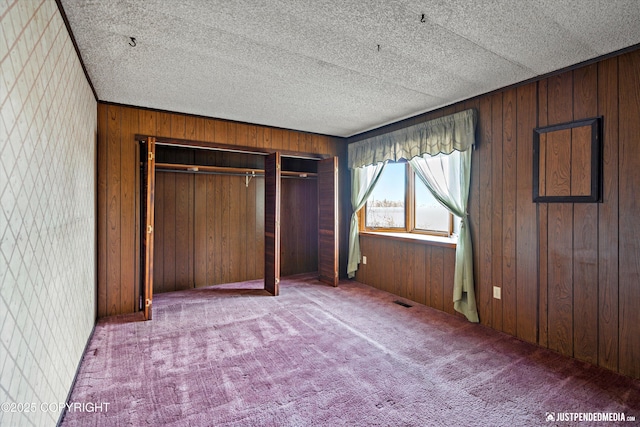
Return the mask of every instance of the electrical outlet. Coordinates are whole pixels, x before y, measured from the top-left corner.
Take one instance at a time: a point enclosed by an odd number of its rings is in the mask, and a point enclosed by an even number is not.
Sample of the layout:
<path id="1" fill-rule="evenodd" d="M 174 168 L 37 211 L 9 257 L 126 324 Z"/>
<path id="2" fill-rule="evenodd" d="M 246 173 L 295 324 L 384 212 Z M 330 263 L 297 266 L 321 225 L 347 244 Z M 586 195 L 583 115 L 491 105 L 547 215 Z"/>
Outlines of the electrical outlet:
<path id="1" fill-rule="evenodd" d="M 367 258 L 368 257 L 364 256 L 363 255 L 362 260 L 363 265 L 366 265 L 367 263 Z"/>
<path id="2" fill-rule="evenodd" d="M 496 299 L 501 299 L 501 288 L 496 286 L 494 286 L 493 289 L 493 297 Z"/>

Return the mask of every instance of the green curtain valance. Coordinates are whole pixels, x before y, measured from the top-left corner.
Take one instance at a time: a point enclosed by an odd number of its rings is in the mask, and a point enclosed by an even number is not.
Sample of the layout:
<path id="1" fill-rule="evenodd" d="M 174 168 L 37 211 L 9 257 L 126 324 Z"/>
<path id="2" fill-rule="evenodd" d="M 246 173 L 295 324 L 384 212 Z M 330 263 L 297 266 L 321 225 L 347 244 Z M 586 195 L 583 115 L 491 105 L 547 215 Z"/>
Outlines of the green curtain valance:
<path id="1" fill-rule="evenodd" d="M 448 154 L 454 151 L 465 151 L 475 143 L 475 130 L 477 118 L 477 112 L 473 108 L 464 111 L 401 129 L 353 143 L 348 146 L 348 165 L 350 169 L 371 165 L 387 161 L 408 160 L 414 157 L 426 154 L 433 155 L 440 153 Z"/>

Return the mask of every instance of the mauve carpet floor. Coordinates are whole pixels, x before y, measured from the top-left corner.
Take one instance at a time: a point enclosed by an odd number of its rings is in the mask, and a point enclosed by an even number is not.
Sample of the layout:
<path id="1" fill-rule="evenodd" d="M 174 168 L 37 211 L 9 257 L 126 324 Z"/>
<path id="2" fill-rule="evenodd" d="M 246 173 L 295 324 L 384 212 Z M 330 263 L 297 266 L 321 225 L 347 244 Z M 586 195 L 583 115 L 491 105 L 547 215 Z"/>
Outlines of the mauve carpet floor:
<path id="1" fill-rule="evenodd" d="M 614 412 L 640 418 L 640 382 L 562 356 L 460 318 L 417 304 L 409 309 L 393 303 L 395 296 L 355 282 L 342 282 L 338 288 L 326 286 L 306 275 L 282 280 L 280 296 L 270 297 L 261 289 L 262 281 L 257 281 L 155 295 L 153 321 L 143 322 L 129 315 L 99 320 L 85 355 L 70 400 L 74 402 L 109 402 L 107 412 L 67 412 L 62 426 L 411 426 L 493 426 L 556 425 L 545 420 L 547 413 L 582 412 Z"/>

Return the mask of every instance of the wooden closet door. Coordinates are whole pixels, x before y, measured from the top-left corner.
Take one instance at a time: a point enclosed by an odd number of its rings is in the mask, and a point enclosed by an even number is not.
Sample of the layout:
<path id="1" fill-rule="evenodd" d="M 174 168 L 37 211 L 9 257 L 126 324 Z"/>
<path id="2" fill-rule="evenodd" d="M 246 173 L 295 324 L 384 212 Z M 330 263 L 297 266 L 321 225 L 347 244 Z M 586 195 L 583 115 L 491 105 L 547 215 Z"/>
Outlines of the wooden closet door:
<path id="1" fill-rule="evenodd" d="M 320 280 L 334 286 L 338 285 L 339 278 L 338 269 L 338 194 L 338 157 L 333 157 L 319 161 L 318 166 L 318 262 L 319 281 Z"/>
<path id="2" fill-rule="evenodd" d="M 145 172 L 145 189 L 146 193 L 145 204 L 145 230 L 143 243 L 144 247 L 144 261 L 143 272 L 144 276 L 143 280 L 144 286 L 144 316 L 145 320 L 152 320 L 153 280 L 153 264 L 154 242 L 154 206 L 155 184 L 155 138 L 149 137 L 147 143 L 147 158 Z"/>
<path id="3" fill-rule="evenodd" d="M 265 242 L 264 289 L 276 297 L 279 293 L 280 269 L 280 208 L 281 164 L 281 157 L 279 152 L 269 154 L 265 160 L 265 222 L 264 226 L 265 234 Z"/>

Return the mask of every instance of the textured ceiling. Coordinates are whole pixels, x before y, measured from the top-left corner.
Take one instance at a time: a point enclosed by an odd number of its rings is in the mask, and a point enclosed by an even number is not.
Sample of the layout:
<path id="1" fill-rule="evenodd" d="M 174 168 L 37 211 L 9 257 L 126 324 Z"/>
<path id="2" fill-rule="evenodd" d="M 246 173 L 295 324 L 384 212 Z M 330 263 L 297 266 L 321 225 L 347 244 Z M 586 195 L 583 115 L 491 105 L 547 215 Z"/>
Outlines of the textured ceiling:
<path id="1" fill-rule="evenodd" d="M 640 0 L 488 0 L 482 1 L 460 0 L 288 0 L 61 0 L 93 85 L 100 100 L 339 136 L 348 136 L 640 43 Z M 129 46 L 131 36 L 136 38 L 137 46 Z"/>

